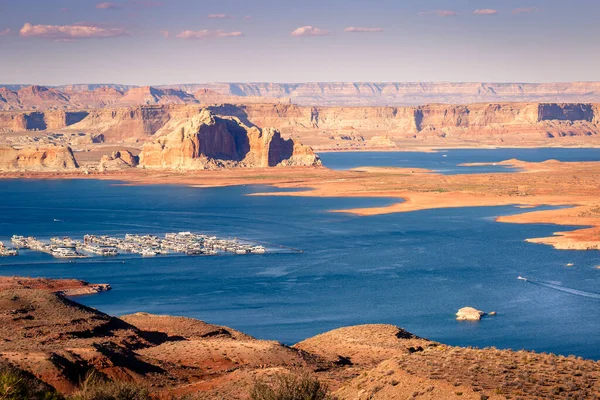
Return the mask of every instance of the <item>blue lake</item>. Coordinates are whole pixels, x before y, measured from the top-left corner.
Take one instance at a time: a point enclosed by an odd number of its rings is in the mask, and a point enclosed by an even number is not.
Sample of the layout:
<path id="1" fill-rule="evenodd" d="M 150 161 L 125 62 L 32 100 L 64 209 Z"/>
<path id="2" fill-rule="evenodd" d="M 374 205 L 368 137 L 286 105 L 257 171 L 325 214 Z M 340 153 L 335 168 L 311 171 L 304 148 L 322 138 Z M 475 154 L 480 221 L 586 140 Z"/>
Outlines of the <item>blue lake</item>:
<path id="1" fill-rule="evenodd" d="M 366 166 L 420 168 L 430 169 L 443 174 L 464 174 L 517 171 L 516 169 L 505 165 L 470 166 L 458 166 L 464 163 L 495 163 L 506 160 L 513 159 L 530 162 L 540 162 L 553 159 L 565 162 L 574 161 L 600 161 L 600 149 L 586 148 L 567 149 L 563 148 L 537 148 L 533 149 L 519 148 L 506 148 L 502 149 L 463 149 L 443 150 L 433 153 L 411 152 L 333 152 L 320 154 L 323 164 L 329 168 L 336 169 L 348 169 Z"/>
<path id="2" fill-rule="evenodd" d="M 600 272 L 598 251 L 558 251 L 548 246 L 526 243 L 523 239 L 550 235 L 555 231 L 571 228 L 546 225 L 518 225 L 495 223 L 495 217 L 524 211 L 511 206 L 432 210 L 370 217 L 331 213 L 327 210 L 390 204 L 390 199 L 368 199 L 246 196 L 269 189 L 258 185 L 221 188 L 193 188 L 177 186 L 123 186 L 115 182 L 87 180 L 28 181 L 5 179 L 0 187 L 0 240 L 6 241 L 12 234 L 31 235 L 43 238 L 68 235 L 79 238 L 85 234 L 161 233 L 186 230 L 250 239 L 302 249 L 305 253 L 238 256 L 136 258 L 129 256 L 102 263 L 101 259 L 66 264 L 41 253 L 27 253 L 15 258 L 0 259 L 0 274 L 10 275 L 78 278 L 114 286 L 111 292 L 77 299 L 114 316 L 141 311 L 159 314 L 184 315 L 235 328 L 260 338 L 273 339 L 289 344 L 337 327 L 366 323 L 388 323 L 398 325 L 418 335 L 449 344 L 537 350 L 600 359 Z M 474 323 L 461 323 L 454 320 L 454 313 L 463 306 L 473 306 L 486 311 L 497 311 L 499 315 Z M 535 283 L 519 281 L 516 276 L 525 276 Z M 356 161 L 365 166 L 368 159 Z M 362 154 L 352 153 L 355 160 Z"/>

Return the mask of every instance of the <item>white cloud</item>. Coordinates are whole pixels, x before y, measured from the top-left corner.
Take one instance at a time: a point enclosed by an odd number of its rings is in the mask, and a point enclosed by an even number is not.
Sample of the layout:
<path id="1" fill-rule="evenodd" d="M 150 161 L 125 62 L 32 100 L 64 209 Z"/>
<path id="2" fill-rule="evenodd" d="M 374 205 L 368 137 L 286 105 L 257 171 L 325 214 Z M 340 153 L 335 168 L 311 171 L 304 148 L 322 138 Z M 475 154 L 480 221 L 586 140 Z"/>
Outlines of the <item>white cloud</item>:
<path id="1" fill-rule="evenodd" d="M 300 37 L 303 36 L 326 36 L 330 34 L 331 33 L 327 30 L 322 30 L 318 28 L 311 26 L 305 26 L 298 28 L 291 33 L 292 36 Z"/>
<path id="2" fill-rule="evenodd" d="M 26 22 L 20 31 L 20 35 L 24 37 L 37 37 L 65 41 L 81 39 L 102 38 L 107 38 L 121 36 L 129 34 L 126 30 L 119 28 L 104 28 L 92 25 L 66 25 L 62 26 L 52 25 L 33 25 Z"/>
<path id="3" fill-rule="evenodd" d="M 10 34 L 11 33 L 11 29 L 7 28 L 3 30 L 0 30 L 0 36 L 5 36 Z"/>
<path id="4" fill-rule="evenodd" d="M 229 32 L 221 30 L 201 30 L 199 31 L 185 30 L 176 35 L 177 38 L 182 39 L 204 39 L 215 38 L 234 37 L 238 37 L 243 36 L 243 33 L 238 31 Z"/>
<path id="5" fill-rule="evenodd" d="M 170 31 L 168 30 L 160 30 L 159 33 L 165 38 L 169 38 L 170 36 Z"/>

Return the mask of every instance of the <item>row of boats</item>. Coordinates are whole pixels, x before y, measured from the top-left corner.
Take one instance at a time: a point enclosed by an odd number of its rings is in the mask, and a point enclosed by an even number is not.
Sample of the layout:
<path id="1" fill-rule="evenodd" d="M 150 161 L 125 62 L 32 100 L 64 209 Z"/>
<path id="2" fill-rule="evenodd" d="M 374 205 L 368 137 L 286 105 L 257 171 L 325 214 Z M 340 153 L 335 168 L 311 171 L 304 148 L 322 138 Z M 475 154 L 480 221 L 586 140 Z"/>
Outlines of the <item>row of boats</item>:
<path id="1" fill-rule="evenodd" d="M 181 232 L 177 233 L 167 233 L 164 238 L 153 235 L 126 234 L 124 238 L 102 235 L 84 235 L 83 241 L 65 237 L 61 238 L 55 237 L 51 238 L 49 242 L 44 242 L 33 237 L 14 236 L 10 239 L 16 249 L 8 249 L 0 245 L 0 256 L 5 252 L 15 252 L 7 255 L 18 255 L 18 249 L 29 249 L 47 253 L 57 258 L 85 258 L 92 255 L 109 256 L 117 256 L 121 252 L 137 254 L 147 257 L 172 253 L 182 253 L 188 255 L 215 255 L 222 251 L 240 255 L 245 254 L 264 254 L 267 250 L 262 246 L 243 243 L 236 239 L 224 239 L 206 235 L 189 232 Z"/>
<path id="2" fill-rule="evenodd" d="M 4 243 L 0 241 L 0 257 L 4 257 L 15 256 L 19 255 L 18 250 L 10 248 L 5 247 Z"/>
<path id="3" fill-rule="evenodd" d="M 76 244 L 74 240 L 72 244 L 63 244 L 59 238 L 52 238 L 49 243 L 44 242 L 33 237 L 25 237 L 16 235 L 11 238 L 11 241 L 16 249 L 28 249 L 49 254 L 56 258 L 85 258 L 89 256 L 76 251 Z M 65 238 L 65 243 L 67 240 L 69 238 Z"/>

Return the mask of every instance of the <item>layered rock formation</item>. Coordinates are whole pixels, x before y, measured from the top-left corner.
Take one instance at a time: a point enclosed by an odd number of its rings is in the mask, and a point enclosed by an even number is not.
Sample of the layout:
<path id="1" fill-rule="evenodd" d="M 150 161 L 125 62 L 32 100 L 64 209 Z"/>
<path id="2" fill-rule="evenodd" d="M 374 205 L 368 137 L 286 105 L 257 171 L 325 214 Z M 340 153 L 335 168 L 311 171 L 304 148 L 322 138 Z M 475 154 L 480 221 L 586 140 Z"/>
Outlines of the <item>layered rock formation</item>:
<path id="1" fill-rule="evenodd" d="M 0 171 L 8 172 L 23 171 L 65 171 L 77 169 L 78 165 L 71 148 L 65 146 L 31 147 L 18 149 L 10 146 L 0 146 Z"/>
<path id="2" fill-rule="evenodd" d="M 424 83 L 326 82 L 293 84 L 279 83 L 213 83 L 168 85 L 152 87 L 138 87 L 126 85 L 68 85 L 55 87 L 8 85 L 0 88 L 0 110 L 26 110 L 60 108 L 98 108 L 117 104 L 129 105 L 201 103 L 206 104 L 225 102 L 243 103 L 272 102 L 292 103 L 301 105 L 326 106 L 411 106 L 435 103 L 458 104 L 497 102 L 600 102 L 600 82 L 537 83 Z"/>
<path id="3" fill-rule="evenodd" d="M 446 105 L 436 104 L 412 107 L 306 107 L 289 104 L 257 104 L 235 105 L 228 104 L 208 107 L 216 116 L 238 119 L 247 126 L 273 126 L 286 137 L 297 138 L 307 144 L 324 148 L 350 144 L 356 147 L 394 147 L 398 141 L 405 141 L 403 145 L 418 144 L 442 145 L 481 144 L 520 146 L 561 145 L 590 145 L 600 141 L 600 104 L 593 103 L 486 103 L 463 105 Z M 0 132 L 15 132 L 25 130 L 61 130 L 99 135 L 108 143 L 145 142 L 173 129 L 181 123 L 199 113 L 204 107 L 199 105 L 172 104 L 109 108 L 72 112 L 68 111 L 0 112 Z"/>
<path id="4" fill-rule="evenodd" d="M 321 164 L 318 157 L 308 148 L 297 143 L 290 139 L 283 139 L 278 131 L 272 128 L 260 129 L 256 127 L 248 127 L 235 117 L 219 118 L 206 109 L 190 118 L 185 118 L 180 122 L 171 121 L 168 126 L 157 132 L 158 140 L 145 144 L 140 155 L 140 166 L 146 168 L 162 168 L 182 170 L 212 169 L 223 167 L 263 167 L 286 166 L 312 166 Z"/>
<path id="5" fill-rule="evenodd" d="M 354 129 L 368 131 L 380 131 L 410 133 L 416 134 L 425 131 L 451 129 L 456 128 L 474 130 L 492 129 L 501 127 L 530 126 L 545 122 L 589 123 L 589 126 L 595 125 L 599 119 L 599 104 L 567 104 L 519 103 L 493 103 L 491 104 L 449 105 L 436 104 L 413 107 L 304 107 L 293 105 L 271 104 L 239 106 L 223 106 L 214 110 L 219 113 L 228 114 L 239 113 L 242 109 L 252 123 L 299 131 L 312 129 L 331 130 Z"/>
<path id="6" fill-rule="evenodd" d="M 103 135 L 106 142 L 135 142 L 141 140 L 146 140 L 160 129 L 167 124 L 171 117 L 170 107 L 146 106 L 148 107 L 128 107 L 108 109 L 100 109 L 91 111 L 87 117 L 80 122 L 69 127 L 69 129 Z"/>
<path id="7" fill-rule="evenodd" d="M 239 96 L 221 93 L 204 88 L 200 88 L 190 92 L 179 89 L 150 87 L 132 87 L 124 85 L 69 85 L 50 89 L 44 86 L 0 87 L 0 111 L 21 110 L 81 109 L 91 109 L 120 106 L 185 104 L 216 104 L 226 102 L 242 102 L 249 103 L 270 101 L 277 102 L 290 100 L 269 97 L 255 96 Z"/>
<path id="8" fill-rule="evenodd" d="M 75 111 L 47 110 L 49 111 L 29 112 L 0 112 L 0 132 L 16 132 L 36 130 L 53 130 L 65 128 L 74 124 L 82 120 L 89 114 L 84 111 Z"/>
<path id="9" fill-rule="evenodd" d="M 384 83 L 370 82 L 322 82 L 318 83 L 215 83 L 191 85 L 170 85 L 166 87 L 184 90 L 192 93 L 202 88 L 211 90 L 225 95 L 248 96 L 257 96 L 291 100 L 293 104 L 308 105 L 324 105 L 337 106 L 346 105 L 375 106 L 390 105 L 395 106 L 418 105 L 433 103 L 461 104 L 485 102 L 600 102 L 600 82 L 534 83 L 468 83 L 434 82 L 429 83 L 415 82 L 388 82 Z"/>

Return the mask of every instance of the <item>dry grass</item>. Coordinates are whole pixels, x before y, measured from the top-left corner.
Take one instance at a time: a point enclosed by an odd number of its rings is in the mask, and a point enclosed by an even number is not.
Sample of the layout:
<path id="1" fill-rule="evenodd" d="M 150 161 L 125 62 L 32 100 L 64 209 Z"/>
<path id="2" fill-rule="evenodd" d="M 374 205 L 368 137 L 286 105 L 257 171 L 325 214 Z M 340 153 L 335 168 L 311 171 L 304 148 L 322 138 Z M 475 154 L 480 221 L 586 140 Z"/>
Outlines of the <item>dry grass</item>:
<path id="1" fill-rule="evenodd" d="M 301 375 L 285 374 L 278 374 L 272 377 L 271 382 L 267 382 L 263 380 L 257 381 L 251 389 L 250 394 L 251 400 L 321 400 L 332 399 L 328 394 L 328 387 L 315 378 L 305 373 Z"/>

